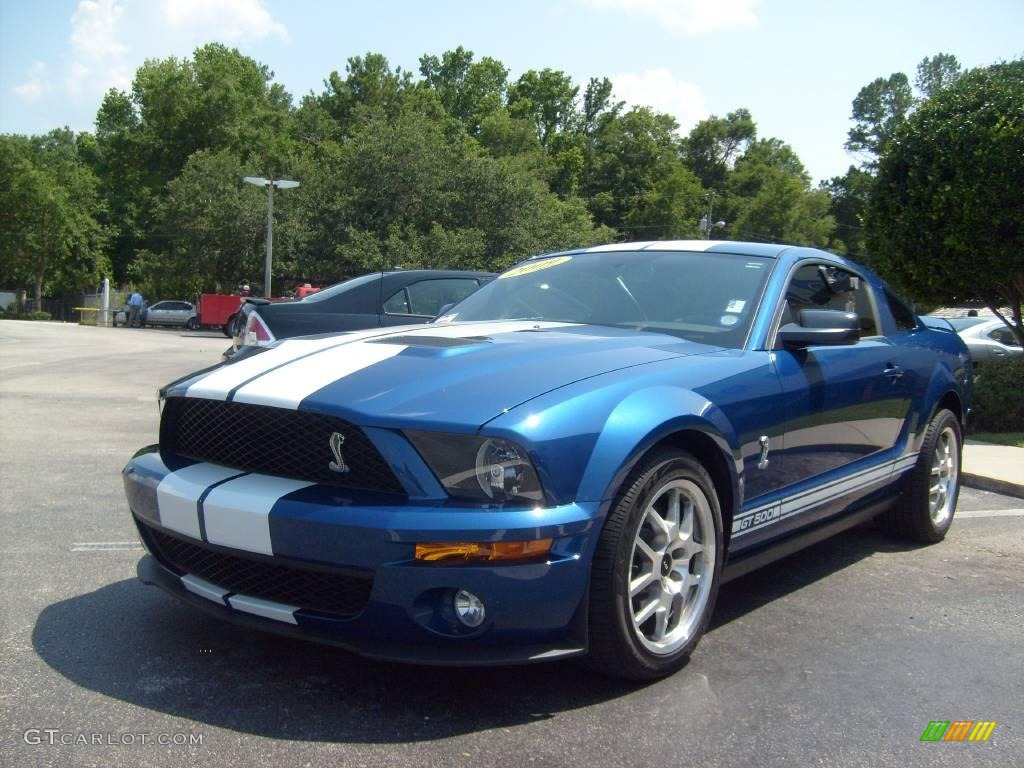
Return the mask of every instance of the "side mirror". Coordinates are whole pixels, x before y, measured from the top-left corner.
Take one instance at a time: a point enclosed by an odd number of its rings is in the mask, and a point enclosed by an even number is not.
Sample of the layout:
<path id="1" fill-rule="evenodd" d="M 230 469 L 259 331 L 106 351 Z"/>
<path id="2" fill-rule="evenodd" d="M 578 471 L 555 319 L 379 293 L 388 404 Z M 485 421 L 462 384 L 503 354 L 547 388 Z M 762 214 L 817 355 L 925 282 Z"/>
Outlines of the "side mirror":
<path id="1" fill-rule="evenodd" d="M 811 346 L 835 346 L 856 344 L 860 337 L 860 317 L 855 313 L 829 309 L 804 309 L 799 312 L 799 323 L 789 323 L 780 327 L 777 334 L 778 341 L 786 348 L 801 348 Z"/>

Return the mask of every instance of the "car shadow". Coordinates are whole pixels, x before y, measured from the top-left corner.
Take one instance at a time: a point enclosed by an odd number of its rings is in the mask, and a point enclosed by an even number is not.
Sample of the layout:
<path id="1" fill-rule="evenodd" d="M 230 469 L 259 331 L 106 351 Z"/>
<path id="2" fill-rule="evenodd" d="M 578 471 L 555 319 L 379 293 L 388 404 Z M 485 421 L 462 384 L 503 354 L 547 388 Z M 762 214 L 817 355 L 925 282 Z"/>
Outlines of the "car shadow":
<path id="1" fill-rule="evenodd" d="M 711 632 L 766 605 L 873 555 L 908 552 L 920 546 L 896 541 L 878 529 L 873 522 L 866 522 L 734 580 L 721 587 L 710 629 Z"/>
<path id="2" fill-rule="evenodd" d="M 247 630 L 207 617 L 134 580 L 124 580 L 48 606 L 39 615 L 31 637 L 36 652 L 52 668 L 78 686 L 127 703 L 212 726 L 280 739 L 359 743 L 390 743 L 428 741 L 467 733 L 526 724 L 628 695 L 646 686 L 603 678 L 572 662 L 501 668 L 442 668 L 392 664 L 359 658 L 334 648 Z M 857 528 L 723 586 L 710 633 L 778 598 L 880 551 L 901 551 L 870 528 Z M 699 719 L 710 704 L 706 676 L 687 667 L 664 683 Z"/>

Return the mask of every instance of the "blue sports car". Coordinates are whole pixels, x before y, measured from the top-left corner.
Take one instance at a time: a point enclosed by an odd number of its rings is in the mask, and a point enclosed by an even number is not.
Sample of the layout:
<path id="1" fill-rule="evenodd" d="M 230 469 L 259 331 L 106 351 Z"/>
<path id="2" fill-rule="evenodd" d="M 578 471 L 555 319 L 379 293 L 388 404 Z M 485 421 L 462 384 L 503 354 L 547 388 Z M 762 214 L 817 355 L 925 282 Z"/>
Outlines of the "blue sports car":
<path id="1" fill-rule="evenodd" d="M 128 503 L 148 553 L 139 563 L 140 578 L 207 612 L 242 625 L 337 645 L 367 656 L 420 663 L 475 665 L 543 661 L 584 655 L 599 670 L 637 680 L 665 675 L 681 667 L 707 627 L 720 583 L 869 518 L 901 537 L 924 543 L 941 541 L 951 525 L 958 497 L 962 431 L 971 409 L 971 368 L 964 344 L 953 331 L 926 327 L 908 304 L 871 272 L 838 256 L 808 248 L 731 242 L 687 241 L 617 244 L 534 257 L 506 272 L 429 325 L 289 339 L 248 358 L 193 374 L 162 389 L 160 443 L 138 452 L 123 471 Z"/>

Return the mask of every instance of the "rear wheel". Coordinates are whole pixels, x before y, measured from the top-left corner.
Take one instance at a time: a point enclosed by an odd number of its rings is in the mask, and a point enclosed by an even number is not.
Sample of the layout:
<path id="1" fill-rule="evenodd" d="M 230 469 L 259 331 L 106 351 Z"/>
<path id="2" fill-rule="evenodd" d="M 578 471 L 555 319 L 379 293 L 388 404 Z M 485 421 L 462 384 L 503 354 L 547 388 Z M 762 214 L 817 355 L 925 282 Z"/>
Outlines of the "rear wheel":
<path id="1" fill-rule="evenodd" d="M 677 450 L 658 449 L 642 460 L 629 479 L 611 511 L 597 547 L 591 577 L 589 611 L 590 623 L 589 662 L 607 675 L 637 680 L 652 679 L 675 672 L 686 662 L 706 628 L 717 594 L 722 562 L 723 539 L 720 507 L 710 476 L 691 454 Z"/>
<path id="2" fill-rule="evenodd" d="M 227 320 L 222 327 L 222 330 L 225 336 L 230 338 L 236 336 L 238 332 L 236 327 L 239 317 L 238 313 L 231 315 Z"/>
<path id="3" fill-rule="evenodd" d="M 925 544 L 938 542 L 944 538 L 952 522 L 959 493 L 962 437 L 959 422 L 951 411 L 943 409 L 936 413 L 926 430 L 918 460 L 910 476 L 907 491 L 894 506 L 877 519 L 884 530 L 905 539 Z"/>
<path id="4" fill-rule="evenodd" d="M 197 330 L 201 327 L 197 317 L 190 317 L 187 323 L 187 328 L 190 330 Z"/>

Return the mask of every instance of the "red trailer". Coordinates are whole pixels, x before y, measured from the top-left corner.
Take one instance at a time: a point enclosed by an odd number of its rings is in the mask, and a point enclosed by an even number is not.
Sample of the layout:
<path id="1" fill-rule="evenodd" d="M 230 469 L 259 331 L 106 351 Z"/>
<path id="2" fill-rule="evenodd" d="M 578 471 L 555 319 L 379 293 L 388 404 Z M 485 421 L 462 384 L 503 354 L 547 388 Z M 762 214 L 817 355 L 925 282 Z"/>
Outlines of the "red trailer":
<path id="1" fill-rule="evenodd" d="M 234 329 L 234 322 L 237 318 L 243 298 L 236 294 L 232 295 L 205 293 L 197 295 L 196 306 L 200 326 L 205 328 L 214 327 L 220 327 L 225 336 L 232 337 Z"/>

